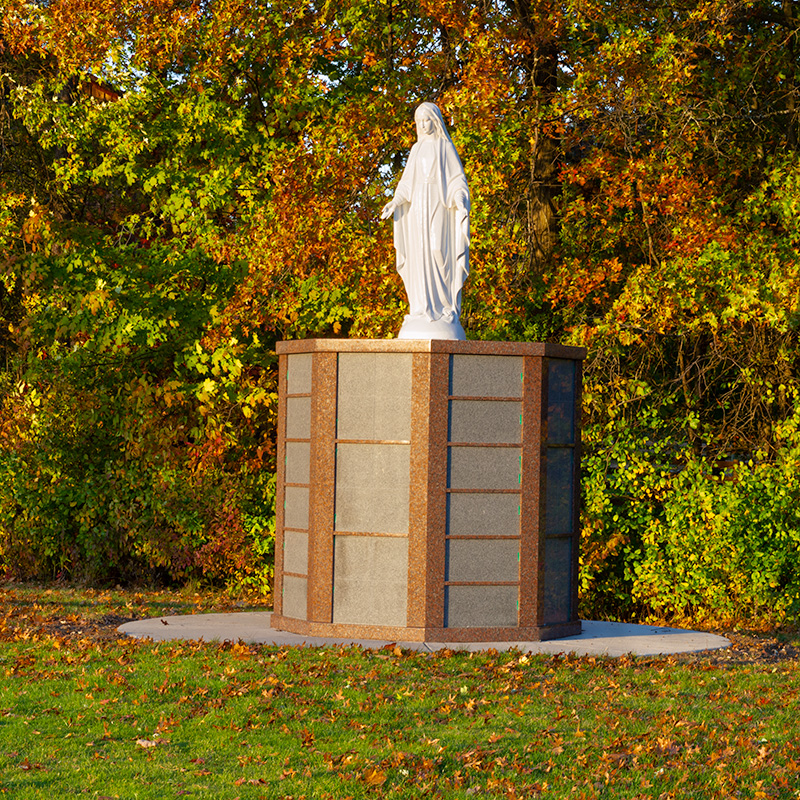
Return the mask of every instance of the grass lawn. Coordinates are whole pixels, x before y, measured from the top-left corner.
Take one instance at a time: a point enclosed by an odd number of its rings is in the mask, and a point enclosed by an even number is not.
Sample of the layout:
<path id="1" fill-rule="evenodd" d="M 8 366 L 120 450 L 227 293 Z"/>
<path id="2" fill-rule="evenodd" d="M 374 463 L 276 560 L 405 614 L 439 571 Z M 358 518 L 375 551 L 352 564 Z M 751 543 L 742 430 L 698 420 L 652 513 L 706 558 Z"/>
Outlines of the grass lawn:
<path id="1" fill-rule="evenodd" d="M 96 592 L 9 585 L 0 587 L 0 793 L 12 798 L 308 798 L 416 797 L 577 798 L 800 798 L 800 660 L 794 655 L 797 640 L 743 651 L 742 658 L 565 658 L 490 652 L 421 654 L 398 649 L 301 649 L 177 642 L 155 643 L 118 638 L 113 627 L 128 617 L 255 608 L 216 596 L 175 593 Z"/>

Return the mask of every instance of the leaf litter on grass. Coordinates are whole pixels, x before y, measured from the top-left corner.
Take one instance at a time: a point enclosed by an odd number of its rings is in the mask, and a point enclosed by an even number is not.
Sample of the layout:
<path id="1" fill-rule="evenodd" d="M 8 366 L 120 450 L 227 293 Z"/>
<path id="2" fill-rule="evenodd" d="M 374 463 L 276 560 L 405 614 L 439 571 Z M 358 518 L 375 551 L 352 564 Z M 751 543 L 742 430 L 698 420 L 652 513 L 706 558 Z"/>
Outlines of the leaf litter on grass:
<path id="1" fill-rule="evenodd" d="M 743 797 L 794 798 L 800 783 L 800 753 L 793 733 L 799 685 L 797 658 L 774 663 L 718 664 L 707 660 L 549 657 L 507 653 L 417 653 L 396 648 L 372 651 L 355 648 L 282 649 L 237 643 L 163 642 L 60 636 L 40 627 L 31 632 L 6 626 L 0 630 L 0 787 L 9 797 L 32 798 L 45 794 L 161 798 L 170 796 L 359 798 L 364 797 Z"/>

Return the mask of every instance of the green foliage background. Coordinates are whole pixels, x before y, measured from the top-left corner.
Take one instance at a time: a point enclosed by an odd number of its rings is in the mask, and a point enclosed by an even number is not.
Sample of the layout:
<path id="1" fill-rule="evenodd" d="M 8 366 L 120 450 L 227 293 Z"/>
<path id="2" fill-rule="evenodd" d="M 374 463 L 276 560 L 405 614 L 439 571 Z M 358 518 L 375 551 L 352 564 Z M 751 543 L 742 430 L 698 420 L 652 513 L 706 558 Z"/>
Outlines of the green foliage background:
<path id="1" fill-rule="evenodd" d="M 462 317 L 471 338 L 559 341 L 588 347 L 584 404 L 583 614 L 625 618 L 653 615 L 690 620 L 790 620 L 800 612 L 798 339 L 800 192 L 796 2 L 688 0 L 668 8 L 639 0 L 618 3 L 451 0 L 220 2 L 80 2 L 27 3 L 4 0 L 0 39 L 0 563 L 10 577 L 59 577 L 101 582 L 198 581 L 268 592 L 272 570 L 277 340 L 300 336 L 391 336 L 405 311 L 402 287 L 392 267 L 391 229 L 377 218 L 413 140 L 412 109 L 422 99 L 440 103 L 468 173 L 474 204 L 472 266 Z"/>

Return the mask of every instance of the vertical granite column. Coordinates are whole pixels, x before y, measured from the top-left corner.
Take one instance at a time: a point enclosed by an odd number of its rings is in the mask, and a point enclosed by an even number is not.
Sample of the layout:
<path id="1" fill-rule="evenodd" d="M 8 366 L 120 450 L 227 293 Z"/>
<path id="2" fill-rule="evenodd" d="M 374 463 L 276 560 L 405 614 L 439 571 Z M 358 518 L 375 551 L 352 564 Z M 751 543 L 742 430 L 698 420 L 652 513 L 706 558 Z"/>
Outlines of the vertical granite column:
<path id="1" fill-rule="evenodd" d="M 520 509 L 521 540 L 520 571 L 522 578 L 520 589 L 520 627 L 538 627 L 542 624 L 540 611 L 544 594 L 544 541 L 540 534 L 544 520 L 543 454 L 542 450 L 543 432 L 546 421 L 546 406 L 543 400 L 542 368 L 544 359 L 540 356 L 526 356 L 524 360 L 522 418 L 523 431 L 522 486 Z"/>
<path id="2" fill-rule="evenodd" d="M 314 391 L 311 400 L 312 434 L 311 445 L 308 568 L 308 621 L 318 623 L 330 623 L 332 619 L 332 595 L 331 566 L 333 558 L 333 534 L 335 475 L 335 452 L 337 389 L 337 353 L 313 353 L 312 379 Z"/>
<path id="3" fill-rule="evenodd" d="M 449 356 L 445 353 L 414 353 L 412 371 L 411 450 L 409 511 L 409 544 L 408 627 L 421 630 L 444 627 L 444 599 L 446 515 L 448 387 L 449 379 Z"/>

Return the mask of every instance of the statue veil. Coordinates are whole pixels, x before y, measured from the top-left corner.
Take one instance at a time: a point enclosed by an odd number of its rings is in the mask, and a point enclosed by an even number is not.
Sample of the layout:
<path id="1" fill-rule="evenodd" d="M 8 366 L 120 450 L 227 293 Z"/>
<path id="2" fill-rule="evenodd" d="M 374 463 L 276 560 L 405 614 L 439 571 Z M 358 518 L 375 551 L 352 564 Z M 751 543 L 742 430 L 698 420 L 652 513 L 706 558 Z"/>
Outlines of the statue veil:
<path id="1" fill-rule="evenodd" d="M 397 269 L 403 280 L 410 306 L 398 338 L 443 339 L 466 339 L 460 320 L 461 290 L 469 272 L 469 221 L 470 199 L 465 173 L 438 106 L 427 102 L 419 105 L 415 112 L 418 140 L 413 146 L 393 199 L 384 209 L 383 217 L 393 214 Z M 423 124 L 430 119 L 430 129 Z"/>

